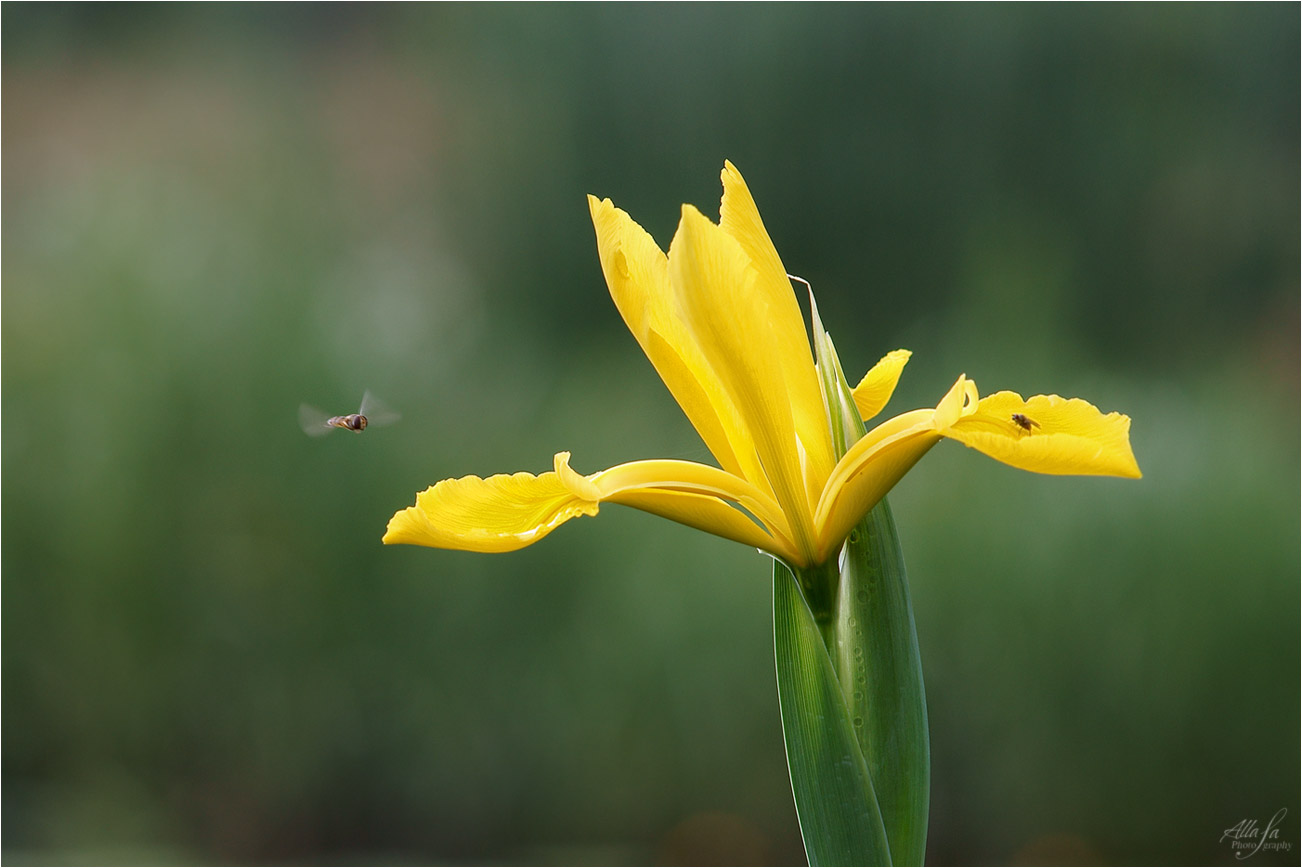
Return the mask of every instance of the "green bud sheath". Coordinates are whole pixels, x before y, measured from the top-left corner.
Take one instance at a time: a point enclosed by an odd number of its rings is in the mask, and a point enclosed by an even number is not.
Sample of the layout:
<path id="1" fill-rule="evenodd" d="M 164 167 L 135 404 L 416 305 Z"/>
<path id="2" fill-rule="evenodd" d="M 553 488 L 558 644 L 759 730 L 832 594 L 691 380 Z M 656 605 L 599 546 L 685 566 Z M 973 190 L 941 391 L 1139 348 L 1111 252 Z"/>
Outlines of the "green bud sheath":
<path id="1" fill-rule="evenodd" d="M 810 865 L 857 864 L 922 865 L 925 852 L 929 798 L 929 741 L 921 664 L 901 547 L 888 504 L 883 500 L 855 527 L 836 560 L 795 573 L 777 563 L 774 574 L 774 622 L 779 692 L 792 786 Z M 814 340 L 829 423 L 839 455 L 865 430 L 829 339 L 814 309 Z"/>

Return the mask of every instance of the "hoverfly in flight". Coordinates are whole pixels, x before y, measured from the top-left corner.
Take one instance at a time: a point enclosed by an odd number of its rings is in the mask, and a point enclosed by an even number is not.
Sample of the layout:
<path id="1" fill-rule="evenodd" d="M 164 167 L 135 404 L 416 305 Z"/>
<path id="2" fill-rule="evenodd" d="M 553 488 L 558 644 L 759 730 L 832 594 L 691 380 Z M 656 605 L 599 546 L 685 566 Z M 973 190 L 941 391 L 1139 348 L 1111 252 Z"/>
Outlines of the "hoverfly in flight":
<path id="1" fill-rule="evenodd" d="M 369 426 L 379 426 L 391 424 L 400 419 L 400 414 L 390 409 L 366 390 L 358 412 L 345 415 L 331 416 L 309 405 L 301 404 L 299 410 L 299 423 L 304 432 L 310 436 L 317 437 L 326 435 L 336 428 L 359 432 Z"/>

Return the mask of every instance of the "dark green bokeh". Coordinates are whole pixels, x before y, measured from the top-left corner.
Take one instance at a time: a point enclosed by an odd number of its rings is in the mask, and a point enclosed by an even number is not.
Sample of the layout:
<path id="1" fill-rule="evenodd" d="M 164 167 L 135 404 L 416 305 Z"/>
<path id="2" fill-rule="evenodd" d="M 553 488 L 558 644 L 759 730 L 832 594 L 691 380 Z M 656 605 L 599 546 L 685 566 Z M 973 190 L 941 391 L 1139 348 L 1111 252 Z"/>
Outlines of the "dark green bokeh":
<path id="1" fill-rule="evenodd" d="M 684 201 L 714 215 L 725 157 L 744 171 L 788 269 L 811 280 L 851 381 L 890 348 L 916 352 L 890 410 L 933 405 L 962 371 L 984 388 L 1078 395 L 1129 414 L 1144 481 L 1037 478 L 943 443 L 891 495 L 911 575 L 931 715 L 933 772 L 930 862 L 1233 862 L 1223 830 L 1288 808 L 1283 837 L 1299 841 L 1298 6 L 1284 4 L 1172 6 L 5 6 L 3 36 L 3 836 L 5 861 L 793 862 L 801 858 L 773 683 L 768 562 L 741 547 L 613 506 L 518 554 L 485 556 L 378 545 L 387 518 L 442 476 L 549 468 L 553 451 L 569 448 L 583 473 L 636 457 L 709 457 L 608 303 L 582 195 L 610 196 L 667 246 Z M 299 401 L 347 413 L 369 387 L 405 413 L 398 427 L 312 441 L 296 430 Z"/>

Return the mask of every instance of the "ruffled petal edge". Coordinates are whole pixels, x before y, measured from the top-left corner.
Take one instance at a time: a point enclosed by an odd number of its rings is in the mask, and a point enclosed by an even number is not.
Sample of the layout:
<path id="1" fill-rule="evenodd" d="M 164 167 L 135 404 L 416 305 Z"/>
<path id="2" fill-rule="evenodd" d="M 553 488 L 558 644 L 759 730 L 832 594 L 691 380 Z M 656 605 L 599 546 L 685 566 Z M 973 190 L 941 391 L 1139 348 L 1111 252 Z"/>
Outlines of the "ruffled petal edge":
<path id="1" fill-rule="evenodd" d="M 1017 392 L 1001 391 L 984 397 L 941 433 L 1010 466 L 1037 473 L 1059 475 L 1102 475 L 1136 479 L 1142 476 L 1129 441 L 1130 417 L 1116 412 L 1104 413 L 1086 400 L 1049 395 L 1037 395 L 1025 400 Z"/>

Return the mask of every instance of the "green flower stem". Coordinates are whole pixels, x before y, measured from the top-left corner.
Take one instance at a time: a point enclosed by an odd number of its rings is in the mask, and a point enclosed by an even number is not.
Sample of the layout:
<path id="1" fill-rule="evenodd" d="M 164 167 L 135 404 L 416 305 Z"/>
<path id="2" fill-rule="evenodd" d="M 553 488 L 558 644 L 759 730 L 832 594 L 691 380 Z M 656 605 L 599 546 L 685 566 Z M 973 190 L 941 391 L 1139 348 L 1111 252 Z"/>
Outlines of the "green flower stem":
<path id="1" fill-rule="evenodd" d="M 809 865 L 891 865 L 888 841 L 873 784 L 846 702 L 819 628 L 793 573 L 776 560 L 774 567 L 774 619 L 777 680 L 784 735 L 795 804 Z"/>
<path id="2" fill-rule="evenodd" d="M 929 806 L 930 764 L 927 714 L 921 662 L 902 553 L 889 504 L 883 499 L 853 531 L 843 553 L 833 630 L 835 642 L 827 646 L 874 784 L 895 865 L 922 865 L 924 860 Z"/>
<path id="3" fill-rule="evenodd" d="M 826 648 L 830 654 L 836 643 L 835 625 L 840 577 L 836 564 L 830 561 L 825 564 L 795 571 L 794 575 Z"/>
<path id="4" fill-rule="evenodd" d="M 781 703 L 793 789 L 810 864 L 923 864 L 929 808 L 929 748 L 927 716 L 920 658 L 900 546 L 888 504 L 883 499 L 854 530 L 843 551 L 840 570 L 825 567 L 791 572 L 778 563 L 774 575 L 775 638 Z M 870 811 L 845 794 L 850 782 L 859 787 Z M 829 827 L 839 823 L 864 823 L 868 835 Z M 883 841 L 872 841 L 876 824 L 882 825 Z"/>
<path id="5" fill-rule="evenodd" d="M 923 864 L 928 823 L 930 762 L 927 716 L 921 664 L 902 551 L 889 505 L 883 498 L 853 530 L 838 556 L 821 565 L 791 572 L 779 563 L 774 572 L 774 616 L 779 692 L 795 801 L 810 864 Z M 829 427 L 838 456 L 864 434 L 864 427 L 833 346 L 813 308 L 814 342 Z"/>

